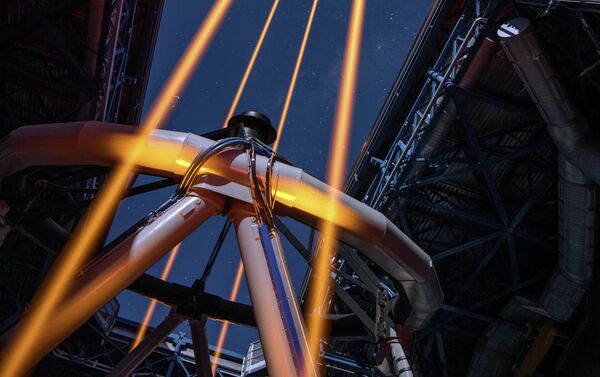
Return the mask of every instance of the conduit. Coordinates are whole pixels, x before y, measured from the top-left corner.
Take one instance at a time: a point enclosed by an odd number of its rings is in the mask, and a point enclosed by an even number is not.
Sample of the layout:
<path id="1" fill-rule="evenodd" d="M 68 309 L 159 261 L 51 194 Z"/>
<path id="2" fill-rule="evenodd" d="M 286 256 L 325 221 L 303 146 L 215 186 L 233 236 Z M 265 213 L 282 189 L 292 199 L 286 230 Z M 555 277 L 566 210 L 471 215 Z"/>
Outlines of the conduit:
<path id="1" fill-rule="evenodd" d="M 598 187 L 591 181 L 600 182 L 600 143 L 592 134 L 586 120 L 573 106 L 532 31 L 530 20 L 518 17 L 502 25 L 497 32 L 503 48 L 547 124 L 549 133 L 558 147 L 559 241 L 559 262 L 538 302 L 527 302 L 517 295 L 507 304 L 500 316 L 511 320 L 515 323 L 527 323 L 538 321 L 543 315 L 555 321 L 568 321 L 591 283 L 593 255 L 597 243 L 596 228 L 598 213 Z M 501 376 L 512 374 L 514 365 L 527 343 L 527 337 L 523 328 L 507 325 L 490 325 L 480 340 L 472 360 L 469 376 Z"/>
<path id="2" fill-rule="evenodd" d="M 595 233 L 597 210 L 597 188 L 592 182 L 600 183 L 600 139 L 594 136 L 584 116 L 575 109 L 532 31 L 529 19 L 517 18 L 502 25 L 498 31 L 504 49 L 548 126 L 548 130 L 559 150 L 559 264 L 542 296 L 541 303 L 549 317 L 558 321 L 568 321 L 591 281 L 593 254 L 596 243 Z"/>
<path id="3" fill-rule="evenodd" d="M 434 155 L 442 144 L 446 141 L 446 136 L 456 121 L 458 114 L 455 102 L 453 98 L 449 98 L 446 102 L 445 108 L 438 109 L 441 113 L 429 132 L 427 142 L 423 147 L 420 153 L 421 156 L 426 157 Z M 497 44 L 489 38 L 484 38 L 479 47 L 458 83 L 457 86 L 464 89 L 474 89 L 477 85 L 482 74 L 494 56 L 497 50 Z M 408 172 L 408 176 L 417 176 L 426 168 L 426 164 L 413 164 L 413 168 Z M 440 72 L 429 71 L 432 80 L 439 80 L 443 76 Z M 447 84 L 438 81 L 438 85 L 445 85 Z"/>
<path id="4" fill-rule="evenodd" d="M 524 84 L 530 96 L 537 106 L 540 113 L 546 122 L 551 136 L 554 140 L 561 154 L 572 164 L 583 172 L 586 177 L 600 185 L 600 138 L 593 133 L 587 121 L 570 100 L 557 75 L 553 69 L 531 30 L 530 20 L 523 18 L 516 18 L 502 25 L 498 31 L 504 50 Z"/>

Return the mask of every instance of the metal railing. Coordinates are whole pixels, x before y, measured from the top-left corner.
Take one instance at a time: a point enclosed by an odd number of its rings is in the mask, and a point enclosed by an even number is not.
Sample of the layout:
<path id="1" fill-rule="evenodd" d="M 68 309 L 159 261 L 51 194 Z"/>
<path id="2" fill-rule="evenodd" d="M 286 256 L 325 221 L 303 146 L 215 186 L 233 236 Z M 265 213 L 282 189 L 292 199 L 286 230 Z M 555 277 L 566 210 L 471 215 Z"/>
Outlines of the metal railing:
<path id="1" fill-rule="evenodd" d="M 429 72 L 428 77 L 417 99 L 408 114 L 393 144 L 384 160 L 373 159 L 372 162 L 379 165 L 379 170 L 363 199 L 363 201 L 376 209 L 381 206 L 390 187 L 399 181 L 406 167 L 415 155 L 423 136 L 427 130 L 429 125 L 433 124 L 445 102 L 445 97 L 448 85 L 454 82 L 461 72 L 463 64 L 471 52 L 470 48 L 476 45 L 475 41 L 480 36 L 480 30 L 487 20 L 482 15 L 477 1 L 468 12 L 463 13 L 441 53 L 436 63 Z M 444 72 L 443 75 L 437 72 Z"/>

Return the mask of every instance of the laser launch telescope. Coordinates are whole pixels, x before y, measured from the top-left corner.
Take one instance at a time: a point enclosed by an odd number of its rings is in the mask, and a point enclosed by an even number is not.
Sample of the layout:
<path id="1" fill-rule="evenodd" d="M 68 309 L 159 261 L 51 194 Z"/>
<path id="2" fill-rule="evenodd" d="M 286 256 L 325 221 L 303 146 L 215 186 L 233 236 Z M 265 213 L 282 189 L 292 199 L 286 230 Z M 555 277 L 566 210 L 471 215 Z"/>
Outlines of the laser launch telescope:
<path id="1" fill-rule="evenodd" d="M 177 191 L 164 205 L 137 225 L 135 229 L 101 251 L 76 277 L 72 288 L 53 313 L 53 320 L 61 325 L 48 327 L 28 355 L 30 366 L 36 363 L 72 333 L 105 304 L 129 286 L 171 249 L 211 216 L 228 215 L 236 231 L 254 313 L 269 377 L 316 376 L 318 372 L 310 360 L 306 331 L 301 309 L 291 283 L 277 229 L 274 224 L 275 216 L 288 216 L 316 229 L 326 220 L 339 228 L 339 240 L 359 251 L 400 285 L 405 294 L 404 313 L 399 324 L 412 331 L 423 329 L 441 305 L 443 297 L 431 259 L 384 215 L 347 195 L 339 192 L 294 166 L 268 147 L 277 137 L 268 117 L 252 111 L 232 117 L 227 128 L 201 135 L 163 130 L 155 130 L 144 144 L 136 166 L 138 172 L 170 178 L 178 183 Z M 123 158 L 137 138 L 137 128 L 129 126 L 91 121 L 20 127 L 0 142 L 0 177 L 7 177 L 33 166 L 111 166 Z M 110 375 L 127 376 L 161 340 L 151 334 L 141 343 L 139 353 L 130 353 Z M 0 345 L 4 352 L 10 352 L 20 322 L 2 336 Z M 175 310 L 171 315 L 171 328 L 183 319 Z M 334 211 L 327 211 L 328 206 L 333 205 Z"/>

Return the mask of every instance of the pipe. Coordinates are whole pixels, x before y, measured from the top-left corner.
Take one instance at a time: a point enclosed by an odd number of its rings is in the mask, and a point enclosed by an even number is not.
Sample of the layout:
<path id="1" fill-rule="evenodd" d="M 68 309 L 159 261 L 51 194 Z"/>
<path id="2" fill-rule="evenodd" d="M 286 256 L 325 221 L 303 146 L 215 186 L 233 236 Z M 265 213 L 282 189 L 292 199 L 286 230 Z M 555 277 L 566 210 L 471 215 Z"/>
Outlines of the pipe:
<path id="1" fill-rule="evenodd" d="M 527 347 L 528 339 L 528 329 L 525 325 L 519 327 L 518 323 L 534 323 L 540 321 L 543 317 L 527 308 L 537 305 L 536 303 L 520 296 L 513 296 L 497 316 L 506 321 L 489 325 L 480 338 L 475 348 L 468 372 L 466 377 L 477 377 L 481 376 L 492 377 L 502 377 L 514 375 L 513 368 L 519 357 Z"/>
<path id="2" fill-rule="evenodd" d="M 498 32 L 503 48 L 547 124 L 549 132 L 557 146 L 560 154 L 559 161 L 559 264 L 541 297 L 541 302 L 547 316 L 557 321 L 568 321 L 591 282 L 592 272 L 593 254 L 596 243 L 595 229 L 596 225 L 598 191 L 593 182 L 600 183 L 600 139 L 593 135 L 584 116 L 575 109 L 532 31 L 531 22 L 525 18 L 517 18 L 506 23 L 499 28 Z"/>
<path id="3" fill-rule="evenodd" d="M 264 225 L 257 225 L 257 219 L 254 211 L 249 205 L 234 205 L 229 213 L 236 230 L 241 256 L 261 342 L 263 348 L 269 376 L 278 377 L 313 377 L 317 376 L 313 363 L 309 361 L 308 345 L 304 323 L 299 310 L 299 306 L 292 287 L 282 253 L 278 238 L 274 234 L 270 235 L 261 230 Z"/>
<path id="4" fill-rule="evenodd" d="M 598 210 L 598 187 L 585 177 L 582 172 L 571 164 L 565 158 L 559 157 L 559 262 L 541 297 L 541 304 L 548 316 L 556 321 L 565 321 L 569 320 L 592 281 L 592 274 L 594 251 L 597 244 L 596 233 L 596 225 Z"/>
<path id="5" fill-rule="evenodd" d="M 223 203 L 219 198 L 208 193 L 204 198 L 189 195 L 165 210 L 121 242 L 98 256 L 84 268 L 71 284 L 71 292 L 65 294 L 63 302 L 55 308 L 52 314 L 53 324 L 46 327 L 45 333 L 28 353 L 28 365 L 34 365 L 78 328 L 98 310 L 159 260 L 167 251 L 171 249 L 201 224 L 209 217 L 221 212 Z M 6 346 L 15 344 L 10 337 L 20 333 L 20 326 L 27 322 L 22 320 L 0 338 L 0 349 L 4 355 L 11 355 L 11 350 Z"/>
<path id="6" fill-rule="evenodd" d="M 600 185 L 600 137 L 594 134 L 586 119 L 574 106 L 533 33 L 530 21 L 526 18 L 516 18 L 502 25 L 498 31 L 502 46 L 512 64 L 525 85 L 528 92 L 548 126 L 548 130 L 562 155 L 572 164 L 583 172 L 588 178 Z"/>
<path id="7" fill-rule="evenodd" d="M 532 32 L 529 19 L 517 18 L 501 26 L 498 32 L 503 48 L 547 124 L 549 132 L 559 150 L 558 166 L 559 174 L 559 260 L 558 265 L 541 296 L 540 303 L 523 302 L 523 298 L 516 296 L 507 304 L 500 316 L 516 323 L 528 323 L 538 321 L 541 314 L 556 321 L 565 321 L 569 320 L 591 282 L 593 254 L 596 243 L 595 234 L 598 194 L 597 187 L 584 175 L 583 171 L 591 178 L 598 175 L 600 150 L 590 151 L 590 145 L 600 149 L 600 144 L 590 136 L 589 128 L 583 116 L 576 113 L 549 62 L 543 53 Z M 493 324 L 488 327 L 475 350 L 468 376 L 501 376 L 513 374 L 513 366 L 526 345 L 527 337 L 524 331 L 514 326 Z M 574 164 L 587 164 L 591 162 L 591 166 L 581 166 L 579 170 Z"/>
<path id="8" fill-rule="evenodd" d="M 276 201 L 275 212 L 280 215 L 287 215 L 316 228 L 321 221 L 331 221 L 340 231 L 340 239 L 362 252 L 403 286 L 412 308 L 404 324 L 414 329 L 423 329 L 442 303 L 443 297 L 437 276 L 430 257 L 404 234 L 381 213 L 341 192 L 335 194 L 338 198 L 335 211 L 326 211 L 328 203 L 335 193 L 334 189 L 297 168 L 276 161 L 273 168 L 273 195 Z M 135 127 L 97 122 L 75 122 L 73 123 L 20 127 L 0 142 L 0 176 L 5 176 L 34 165 L 95 165 L 110 166 L 128 153 L 130 143 L 137 131 Z M 137 164 L 140 172 L 168 177 L 178 180 L 185 172 L 196 155 L 215 142 L 196 135 L 156 129 L 148 140 Z M 239 150 L 228 150 L 208 161 L 202 169 L 203 173 L 218 176 L 248 187 L 247 155 Z M 258 155 L 256 160 L 258 180 L 264 185 L 268 158 Z"/>
<path id="9" fill-rule="evenodd" d="M 390 328 L 390 338 L 392 339 L 389 343 L 390 351 L 392 358 L 392 364 L 394 373 L 393 376 L 398 377 L 413 377 L 412 368 L 401 343 L 398 338 L 396 332 L 394 328 Z"/>
<path id="10" fill-rule="evenodd" d="M 192 288 L 175 283 L 170 283 L 153 276 L 146 274 L 142 274 L 137 280 L 127 287 L 128 290 L 158 301 L 168 306 L 177 307 L 177 313 L 181 315 L 199 320 L 205 315 L 213 319 L 226 321 L 241 325 L 252 327 L 256 327 L 256 323 L 252 309 L 250 305 L 229 301 L 218 296 L 202 292 L 198 293 Z"/>

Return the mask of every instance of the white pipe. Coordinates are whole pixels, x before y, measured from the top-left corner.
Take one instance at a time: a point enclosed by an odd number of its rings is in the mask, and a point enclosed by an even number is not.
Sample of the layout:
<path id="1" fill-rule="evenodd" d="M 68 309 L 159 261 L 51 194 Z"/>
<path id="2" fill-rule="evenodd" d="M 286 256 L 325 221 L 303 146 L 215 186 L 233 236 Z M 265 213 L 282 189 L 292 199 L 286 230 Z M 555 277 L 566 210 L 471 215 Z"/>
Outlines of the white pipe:
<path id="1" fill-rule="evenodd" d="M 277 238 L 260 241 L 265 235 L 260 233 L 255 212 L 249 205 L 235 205 L 229 213 L 236 230 L 239 246 L 260 338 L 263 349 L 269 376 L 276 377 L 317 377 L 312 363 L 307 361 L 309 354 L 305 328 L 282 254 L 281 248 Z M 271 266 L 266 255 L 271 252 L 275 252 L 270 257 L 276 260 L 276 266 Z M 281 285 L 285 293 L 281 294 L 276 288 L 277 280 L 283 280 Z M 273 247 L 266 250 L 262 243 L 270 243 Z"/>
<path id="2" fill-rule="evenodd" d="M 207 192 L 203 199 L 193 195 L 185 197 L 166 210 L 155 219 L 139 229 L 90 262 L 71 283 L 70 291 L 65 293 L 65 299 L 52 312 L 52 323 L 47 326 L 43 334 L 29 351 L 28 358 L 30 365 L 34 365 L 78 328 L 111 299 L 117 295 L 134 281 L 177 244 L 210 217 L 220 213 L 224 205 L 220 198 Z M 21 321 L 0 338 L 0 349 L 3 353 L 11 354 L 12 350 L 5 347 L 16 344 L 12 337 L 22 332 L 18 328 L 27 322 Z"/>
<path id="3" fill-rule="evenodd" d="M 349 196 L 330 187 L 299 169 L 277 161 L 273 170 L 273 193 L 277 204 L 274 212 L 280 215 L 287 215 L 316 228 L 322 220 L 333 222 L 340 229 L 340 240 L 349 244 L 359 250 L 385 271 L 402 284 L 412 306 L 412 310 L 404 325 L 414 329 L 424 328 L 444 300 L 431 258 L 382 214 Z M 6 176 L 33 165 L 95 165 L 110 166 L 128 153 L 137 132 L 135 127 L 97 122 L 77 122 L 73 123 L 20 127 L 0 142 L 0 176 Z M 215 142 L 193 134 L 172 131 L 156 130 L 146 143 L 137 166 L 141 172 L 179 179 L 197 154 Z M 247 155 L 240 150 L 227 150 L 206 163 L 201 172 L 218 176 L 242 185 L 248 185 Z M 257 178 L 263 182 L 268 161 L 266 157 L 257 156 Z M 337 196 L 337 205 L 333 211 L 327 212 L 327 204 Z"/>

